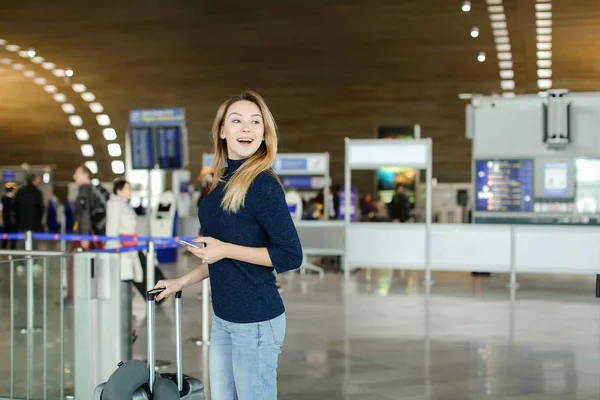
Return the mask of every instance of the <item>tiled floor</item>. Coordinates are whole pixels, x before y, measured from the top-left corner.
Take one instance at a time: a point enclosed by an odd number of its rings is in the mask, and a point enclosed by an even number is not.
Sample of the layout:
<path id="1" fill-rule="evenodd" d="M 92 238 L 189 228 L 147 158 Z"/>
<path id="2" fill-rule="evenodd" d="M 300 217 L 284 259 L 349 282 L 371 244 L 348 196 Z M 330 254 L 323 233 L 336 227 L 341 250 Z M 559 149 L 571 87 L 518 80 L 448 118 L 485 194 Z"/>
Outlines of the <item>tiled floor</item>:
<path id="1" fill-rule="evenodd" d="M 474 277 L 465 273 L 434 273 L 435 284 L 428 294 L 421 282 L 421 273 L 375 270 L 368 282 L 364 272 L 359 272 L 346 282 L 340 274 L 328 274 L 321 280 L 315 276 L 284 275 L 281 280 L 288 318 L 288 330 L 279 368 L 279 398 L 283 400 L 332 399 L 358 400 L 425 399 L 464 400 L 490 399 L 519 400 L 556 399 L 600 399 L 600 300 L 594 299 L 594 277 L 518 276 L 520 287 L 512 297 L 506 286 L 508 276 Z M 172 303 L 166 303 L 157 314 L 158 359 L 175 361 L 172 328 L 173 314 Z M 185 341 L 184 346 L 185 372 L 204 381 L 209 389 L 207 350 Z M 200 303 L 197 286 L 184 294 L 184 338 L 201 335 Z M 140 338 L 134 345 L 134 357 L 144 358 L 146 353 L 144 305 L 139 297 L 134 304 Z M 183 256 L 178 266 L 165 266 L 164 271 L 169 277 L 187 271 L 188 257 Z M 6 291 L 0 293 L 1 308 L 5 309 Z M 7 321 L 0 320 L 1 331 L 6 332 Z"/>

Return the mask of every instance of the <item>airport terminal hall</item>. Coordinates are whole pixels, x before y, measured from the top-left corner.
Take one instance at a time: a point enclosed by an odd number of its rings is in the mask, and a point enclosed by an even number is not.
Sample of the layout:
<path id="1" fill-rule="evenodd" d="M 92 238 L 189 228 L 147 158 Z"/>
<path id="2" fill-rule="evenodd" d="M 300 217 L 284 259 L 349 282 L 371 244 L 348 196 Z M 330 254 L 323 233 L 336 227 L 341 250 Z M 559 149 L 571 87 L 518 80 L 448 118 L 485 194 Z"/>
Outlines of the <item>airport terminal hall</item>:
<path id="1" fill-rule="evenodd" d="M 600 2 L 592 0 L 317 0 L 244 1 L 240 0 L 0 1 L 0 400 L 600 400 Z"/>

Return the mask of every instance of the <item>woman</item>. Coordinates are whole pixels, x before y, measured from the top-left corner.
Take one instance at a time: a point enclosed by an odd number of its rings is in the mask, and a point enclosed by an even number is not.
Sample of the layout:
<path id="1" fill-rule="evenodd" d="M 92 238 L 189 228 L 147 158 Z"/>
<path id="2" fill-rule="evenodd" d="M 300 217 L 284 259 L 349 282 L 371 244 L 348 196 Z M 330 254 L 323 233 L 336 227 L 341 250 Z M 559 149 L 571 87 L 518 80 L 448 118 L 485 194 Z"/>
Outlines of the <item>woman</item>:
<path id="1" fill-rule="evenodd" d="M 113 188 L 113 193 L 107 203 L 106 219 L 106 236 L 132 235 L 133 236 L 137 234 L 137 221 L 135 212 L 129 203 L 131 196 L 131 185 L 124 179 L 120 178 L 114 181 Z M 143 281 L 143 270 L 137 252 L 125 252 L 121 254 L 121 280 L 126 281 L 131 281 L 138 283 Z M 105 248 L 117 248 L 123 245 L 135 245 L 133 238 L 129 243 L 118 241 L 108 241 Z"/>
<path id="2" fill-rule="evenodd" d="M 277 398 L 277 365 L 286 330 L 285 309 L 275 283 L 273 269 L 278 273 L 298 268 L 302 261 L 302 252 L 298 236 L 288 210 L 282 185 L 271 169 L 277 150 L 277 132 L 275 122 L 263 99 L 255 92 L 245 92 L 224 102 L 217 112 L 212 131 L 215 146 L 214 179 L 209 196 L 201 204 L 199 216 L 204 236 L 194 239 L 201 247 L 187 249 L 202 260 L 202 265 L 179 279 L 159 281 L 155 286 L 166 288 L 156 299 L 172 296 L 181 289 L 210 277 L 214 312 L 210 348 L 210 383 L 212 400 L 269 400 Z"/>

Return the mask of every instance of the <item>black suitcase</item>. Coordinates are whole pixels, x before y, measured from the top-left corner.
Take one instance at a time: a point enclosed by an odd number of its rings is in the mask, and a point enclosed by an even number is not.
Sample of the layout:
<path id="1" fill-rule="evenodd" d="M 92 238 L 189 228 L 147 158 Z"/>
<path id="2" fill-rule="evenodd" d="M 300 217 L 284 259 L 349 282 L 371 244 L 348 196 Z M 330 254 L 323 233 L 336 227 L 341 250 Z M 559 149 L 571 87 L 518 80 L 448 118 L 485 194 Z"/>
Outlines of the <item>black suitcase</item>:
<path id="1" fill-rule="evenodd" d="M 176 374 L 167 373 L 159 375 L 155 373 L 155 357 L 154 353 L 155 345 L 155 301 L 155 297 L 165 289 L 160 288 L 147 292 L 148 313 L 147 317 L 148 341 L 148 365 L 140 365 L 140 361 L 134 360 L 124 364 L 119 363 L 119 369 L 113 373 L 107 382 L 100 385 L 94 390 L 94 400 L 114 400 L 103 396 L 108 385 L 107 394 L 120 392 L 122 398 L 123 391 L 115 387 L 114 382 L 118 381 L 117 385 L 122 382 L 126 386 L 132 387 L 127 374 L 135 369 L 137 376 L 143 370 L 148 377 L 147 383 L 139 386 L 133 393 L 133 400 L 172 400 L 171 396 L 167 399 L 158 395 L 153 397 L 153 390 L 158 380 L 167 380 L 174 383 L 169 385 L 177 386 L 179 392 L 179 398 L 185 400 L 205 400 L 204 386 L 199 380 L 182 374 L 182 343 L 181 324 L 182 320 L 181 307 L 181 292 L 177 293 L 175 297 L 176 327 L 176 356 L 177 370 Z M 170 390 L 160 391 L 166 397 Z M 163 389 L 169 386 L 161 385 Z"/>

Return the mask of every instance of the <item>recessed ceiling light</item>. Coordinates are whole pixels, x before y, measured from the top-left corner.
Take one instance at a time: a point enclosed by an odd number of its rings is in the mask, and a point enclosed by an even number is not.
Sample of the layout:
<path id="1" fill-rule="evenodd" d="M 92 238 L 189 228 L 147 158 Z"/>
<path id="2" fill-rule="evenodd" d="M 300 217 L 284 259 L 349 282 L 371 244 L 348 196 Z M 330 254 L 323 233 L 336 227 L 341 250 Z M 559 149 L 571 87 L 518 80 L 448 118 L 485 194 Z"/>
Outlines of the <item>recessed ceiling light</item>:
<path id="1" fill-rule="evenodd" d="M 97 174 L 98 172 L 98 166 L 96 162 L 97 161 L 86 161 L 85 164 L 90 170 L 92 173 L 93 174 Z"/>

